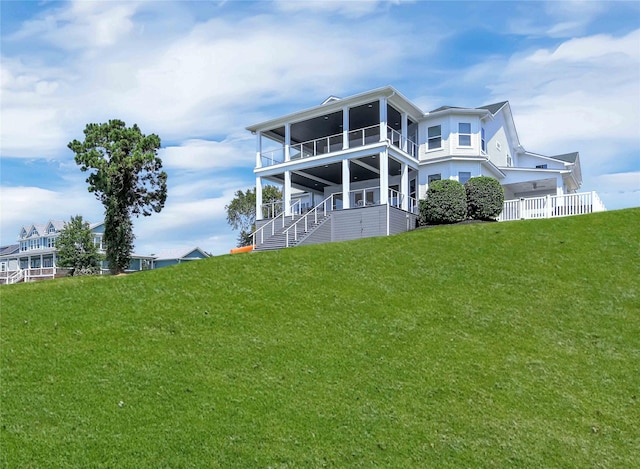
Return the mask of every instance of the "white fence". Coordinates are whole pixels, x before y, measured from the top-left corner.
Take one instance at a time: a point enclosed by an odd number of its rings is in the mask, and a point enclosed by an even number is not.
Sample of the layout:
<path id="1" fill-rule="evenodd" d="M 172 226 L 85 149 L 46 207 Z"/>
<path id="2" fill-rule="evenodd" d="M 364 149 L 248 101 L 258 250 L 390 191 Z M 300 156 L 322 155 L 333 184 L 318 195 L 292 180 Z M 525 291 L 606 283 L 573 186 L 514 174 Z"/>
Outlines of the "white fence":
<path id="1" fill-rule="evenodd" d="M 605 211 L 606 209 L 596 192 L 590 192 L 553 196 L 549 195 L 541 197 L 531 198 L 524 198 L 505 201 L 503 211 L 498 218 L 498 221 L 506 221 L 530 219 L 549 218 L 584 214 Z"/>

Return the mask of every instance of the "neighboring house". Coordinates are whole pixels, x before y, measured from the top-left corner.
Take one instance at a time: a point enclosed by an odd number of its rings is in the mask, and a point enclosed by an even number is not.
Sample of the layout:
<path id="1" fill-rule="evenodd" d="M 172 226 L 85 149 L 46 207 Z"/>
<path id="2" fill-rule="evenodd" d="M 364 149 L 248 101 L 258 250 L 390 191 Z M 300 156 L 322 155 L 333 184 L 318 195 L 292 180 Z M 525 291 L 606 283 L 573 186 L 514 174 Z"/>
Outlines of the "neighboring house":
<path id="1" fill-rule="evenodd" d="M 413 228 L 419 200 L 425 197 L 430 183 L 440 179 L 453 179 L 463 183 L 475 176 L 489 176 L 497 179 L 505 189 L 505 200 L 515 199 L 519 205 L 505 207 L 518 209 L 513 219 L 554 215 L 559 206 L 580 205 L 579 213 L 604 209 L 595 192 L 575 200 L 564 196 L 576 193 L 582 183 L 579 153 L 546 156 L 526 151 L 519 141 L 509 103 L 505 101 L 477 108 L 468 108 L 444 106 L 425 113 L 392 87 L 388 86 L 342 99 L 331 96 L 321 105 L 248 127 L 256 136 L 256 196 L 257 230 L 254 243 L 258 249 L 268 247 L 267 239 L 272 238 L 271 247 L 389 234 Z M 266 209 L 260 206 L 262 185 L 269 182 L 281 185 L 283 193 L 282 212 L 275 222 L 265 218 Z M 522 204 L 521 199 L 542 198 L 547 201 L 542 208 L 535 204 Z M 337 212 L 351 210 L 349 216 Z M 352 212 L 356 208 L 369 211 Z"/>
<path id="2" fill-rule="evenodd" d="M 18 244 L 0 247 L 0 284 L 15 283 L 22 281 L 49 279 L 66 275 L 67 270 L 58 266 L 55 245 L 60 232 L 64 228 L 65 222 L 61 221 L 50 221 L 46 224 L 36 224 L 22 227 L 18 237 Z M 125 272 L 132 272 L 152 269 L 179 263 L 186 260 L 200 259 L 210 256 L 198 248 L 192 250 L 176 252 L 174 257 L 166 256 L 161 259 L 153 255 L 142 255 L 133 253 L 129 267 Z M 103 238 L 104 234 L 104 222 L 89 225 L 93 235 L 93 241 L 99 251 L 104 254 Z M 102 273 L 108 273 L 108 263 L 102 260 L 101 267 Z"/>
<path id="3" fill-rule="evenodd" d="M 154 255 L 153 268 L 159 268 L 191 261 L 203 259 L 210 257 L 209 254 L 197 247 L 190 250 L 178 250 L 164 251 Z"/>

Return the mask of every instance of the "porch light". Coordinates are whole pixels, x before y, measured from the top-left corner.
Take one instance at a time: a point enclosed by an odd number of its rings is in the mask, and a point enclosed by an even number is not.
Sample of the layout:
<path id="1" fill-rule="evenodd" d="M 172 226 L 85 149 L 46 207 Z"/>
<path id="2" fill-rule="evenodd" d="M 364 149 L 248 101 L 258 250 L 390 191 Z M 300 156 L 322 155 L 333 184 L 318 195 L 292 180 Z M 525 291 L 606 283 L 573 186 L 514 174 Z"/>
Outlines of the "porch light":
<path id="1" fill-rule="evenodd" d="M 324 116 L 324 119 L 327 120 L 328 120 L 329 117 L 328 116 Z"/>

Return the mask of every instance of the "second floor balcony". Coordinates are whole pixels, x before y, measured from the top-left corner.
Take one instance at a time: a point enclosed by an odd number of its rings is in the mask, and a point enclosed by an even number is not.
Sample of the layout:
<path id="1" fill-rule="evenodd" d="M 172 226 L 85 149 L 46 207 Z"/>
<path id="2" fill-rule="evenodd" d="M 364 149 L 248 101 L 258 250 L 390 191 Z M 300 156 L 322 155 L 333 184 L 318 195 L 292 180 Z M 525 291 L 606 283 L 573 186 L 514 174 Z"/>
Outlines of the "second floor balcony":
<path id="1" fill-rule="evenodd" d="M 293 161 L 361 147 L 380 142 L 380 125 L 376 124 L 346 132 L 347 137 L 345 142 L 345 132 L 298 143 L 290 143 L 288 150 L 288 160 Z M 418 144 L 408 137 L 403 137 L 400 131 L 387 127 L 386 142 L 417 160 L 418 156 Z M 287 148 L 284 144 L 278 147 L 261 152 L 261 167 L 267 167 L 287 161 Z"/>

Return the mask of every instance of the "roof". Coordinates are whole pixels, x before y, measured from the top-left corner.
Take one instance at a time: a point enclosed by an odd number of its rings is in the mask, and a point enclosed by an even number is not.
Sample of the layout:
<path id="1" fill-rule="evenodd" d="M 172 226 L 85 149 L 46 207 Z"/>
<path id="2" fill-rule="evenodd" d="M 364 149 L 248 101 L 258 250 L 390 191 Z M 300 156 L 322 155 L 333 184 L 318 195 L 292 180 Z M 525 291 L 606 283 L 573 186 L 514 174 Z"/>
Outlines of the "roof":
<path id="1" fill-rule="evenodd" d="M 494 115 L 503 107 L 509 102 L 507 101 L 503 101 L 501 102 L 483 106 L 481 106 L 477 109 L 483 109 L 487 110 L 493 115 Z"/>
<path id="2" fill-rule="evenodd" d="M 159 253 L 151 256 L 158 260 L 183 259 L 193 252 L 198 251 L 202 253 L 206 257 L 210 257 L 207 253 L 198 247 L 188 249 L 174 249 L 164 250 Z"/>
<path id="3" fill-rule="evenodd" d="M 580 153 L 576 152 L 571 152 L 573 153 L 560 154 L 562 155 L 549 156 L 549 159 L 550 158 L 570 163 L 575 163 Z"/>
<path id="4" fill-rule="evenodd" d="M 14 245 L 0 246 L 0 256 L 6 256 L 18 253 L 19 251 L 19 244 L 12 244 Z"/>

